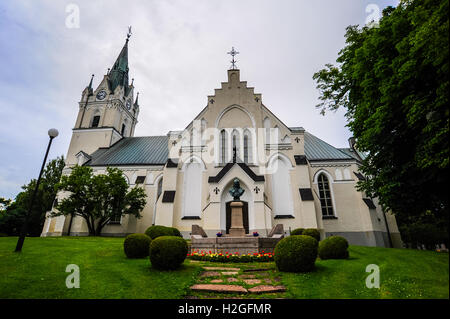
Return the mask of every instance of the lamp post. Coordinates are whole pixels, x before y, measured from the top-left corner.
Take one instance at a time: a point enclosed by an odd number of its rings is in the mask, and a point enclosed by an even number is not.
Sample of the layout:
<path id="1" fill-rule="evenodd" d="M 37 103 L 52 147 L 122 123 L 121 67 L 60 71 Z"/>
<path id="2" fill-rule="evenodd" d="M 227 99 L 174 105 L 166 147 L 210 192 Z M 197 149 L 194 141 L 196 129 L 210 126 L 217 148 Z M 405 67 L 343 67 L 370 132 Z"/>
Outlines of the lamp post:
<path id="1" fill-rule="evenodd" d="M 26 214 L 24 223 L 22 227 L 21 231 L 16 247 L 15 252 L 21 252 L 24 241 L 28 230 L 28 226 L 29 220 L 32 214 L 32 210 L 35 199 L 39 186 L 41 178 L 45 165 L 47 158 L 53 139 L 59 134 L 57 129 L 52 128 L 48 132 L 49 137 L 49 141 L 45 156 L 42 164 L 38 179 L 34 190 L 32 195 L 27 214 Z"/>

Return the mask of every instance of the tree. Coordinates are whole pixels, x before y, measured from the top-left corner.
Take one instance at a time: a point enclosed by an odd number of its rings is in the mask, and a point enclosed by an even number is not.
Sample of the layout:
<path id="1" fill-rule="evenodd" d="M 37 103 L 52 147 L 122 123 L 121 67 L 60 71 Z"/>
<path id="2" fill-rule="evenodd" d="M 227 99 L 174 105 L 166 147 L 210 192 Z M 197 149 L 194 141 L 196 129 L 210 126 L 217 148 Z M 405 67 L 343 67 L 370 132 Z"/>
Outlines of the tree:
<path id="1" fill-rule="evenodd" d="M 449 158 L 448 132 L 449 128 L 449 39 L 448 0 L 401 1 L 397 8 L 389 7 L 385 9 L 377 27 L 348 26 L 346 34 L 346 45 L 339 53 L 336 66 L 329 64 L 313 76 L 321 95 L 321 103 L 317 106 L 324 115 L 327 110 L 345 109 L 349 127 L 356 139 L 358 150 L 368 153 L 360 169 L 369 178 L 358 183 L 358 188 L 371 197 L 377 197 L 385 210 L 390 210 L 398 216 L 397 220 L 407 223 L 413 223 L 429 213 L 435 217 L 433 222 L 448 228 L 448 198 L 447 193 Z"/>
<path id="2" fill-rule="evenodd" d="M 85 166 L 75 166 L 70 175 L 62 177 L 58 187 L 60 191 L 68 192 L 68 196 L 60 201 L 56 207 L 58 211 L 52 213 L 52 216 L 67 215 L 82 217 L 86 222 L 90 235 L 100 235 L 104 226 L 114 218 L 118 216 L 131 215 L 137 218 L 141 217 L 140 213 L 143 209 L 146 203 L 146 195 L 143 188 L 137 186 L 128 191 L 128 184 L 120 170 L 116 168 L 107 168 L 107 174 L 94 175 L 92 168 Z"/>
<path id="3" fill-rule="evenodd" d="M 56 186 L 61 177 L 62 171 L 65 165 L 64 157 L 60 156 L 50 161 L 46 164 L 36 196 L 36 199 L 33 205 L 29 222 L 28 232 L 27 236 L 40 236 L 44 224 L 46 211 L 51 210 L 57 191 Z M 30 202 L 36 183 L 36 179 L 32 179 L 27 185 L 22 186 L 23 191 L 18 194 L 14 200 L 7 203 L 2 203 L 4 207 L 1 212 L 0 217 L 0 231 L 9 235 L 18 235 L 24 222 L 29 206 Z"/>

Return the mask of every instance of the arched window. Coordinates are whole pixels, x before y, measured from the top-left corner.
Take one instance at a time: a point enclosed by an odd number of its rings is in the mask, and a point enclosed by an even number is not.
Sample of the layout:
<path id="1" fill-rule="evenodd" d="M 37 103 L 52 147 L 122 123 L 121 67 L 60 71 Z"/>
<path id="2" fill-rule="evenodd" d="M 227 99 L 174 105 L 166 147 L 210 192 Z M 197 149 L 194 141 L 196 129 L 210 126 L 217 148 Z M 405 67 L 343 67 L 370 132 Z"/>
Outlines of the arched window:
<path id="1" fill-rule="evenodd" d="M 157 185 L 157 192 L 156 201 L 157 201 L 162 193 L 163 179 L 164 178 L 160 178 Z"/>
<path id="2" fill-rule="evenodd" d="M 201 122 L 201 145 L 206 145 L 206 141 L 207 137 L 206 135 L 207 123 L 205 119 L 202 119 Z"/>
<path id="3" fill-rule="evenodd" d="M 293 211 L 292 192 L 290 185 L 289 163 L 285 162 L 284 158 L 278 157 L 272 162 L 273 175 L 272 173 L 272 185 L 273 207 L 273 211 L 275 216 L 280 215 L 294 215 Z"/>
<path id="4" fill-rule="evenodd" d="M 93 118 L 91 127 L 98 127 L 100 120 L 100 115 L 95 115 Z"/>
<path id="5" fill-rule="evenodd" d="M 244 132 L 243 146 L 244 148 L 244 162 L 248 164 L 248 163 L 252 163 L 252 137 L 251 133 L 247 128 Z"/>
<path id="6" fill-rule="evenodd" d="M 265 128 L 265 142 L 266 144 L 270 144 L 270 131 L 271 123 L 269 118 L 267 117 L 266 117 L 263 122 L 264 130 Z"/>
<path id="7" fill-rule="evenodd" d="M 321 173 L 318 177 L 318 181 L 319 197 L 321 205 L 322 213 L 323 216 L 334 216 L 334 212 L 332 202 L 330 186 L 329 181 L 327 177 L 324 173 Z"/>
<path id="8" fill-rule="evenodd" d="M 342 174 L 341 169 L 337 168 L 335 171 L 336 180 L 342 180 L 343 178 L 342 179 Z"/>
<path id="9" fill-rule="evenodd" d="M 344 171 L 344 179 L 348 180 L 352 179 L 351 178 L 350 172 L 348 168 L 345 168 Z"/>
<path id="10" fill-rule="evenodd" d="M 236 155 L 238 159 L 240 156 L 240 137 L 239 133 L 235 128 L 232 132 L 232 153 L 234 157 L 234 149 L 236 149 Z"/>
<path id="11" fill-rule="evenodd" d="M 225 129 L 224 129 L 220 131 L 219 150 L 220 154 L 219 159 L 220 163 L 226 163 L 227 155 L 226 157 L 227 151 L 227 133 Z"/>
<path id="12" fill-rule="evenodd" d="M 122 124 L 121 135 L 124 136 L 126 128 L 126 125 L 124 124 Z"/>
<path id="13" fill-rule="evenodd" d="M 201 196 L 202 174 L 202 164 L 197 162 L 191 162 L 186 164 L 184 174 L 183 207 L 183 216 L 187 216 L 191 217 L 193 216 L 200 217 L 201 213 Z"/>

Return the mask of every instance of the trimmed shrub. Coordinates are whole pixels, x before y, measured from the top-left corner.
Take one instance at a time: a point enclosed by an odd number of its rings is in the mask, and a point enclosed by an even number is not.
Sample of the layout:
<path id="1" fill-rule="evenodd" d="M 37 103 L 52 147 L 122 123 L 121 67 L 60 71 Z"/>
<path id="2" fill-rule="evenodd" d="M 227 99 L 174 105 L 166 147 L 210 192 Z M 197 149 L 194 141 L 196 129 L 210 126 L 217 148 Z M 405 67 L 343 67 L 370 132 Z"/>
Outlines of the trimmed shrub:
<path id="1" fill-rule="evenodd" d="M 310 236 L 314 238 L 319 242 L 320 240 L 320 233 L 317 229 L 309 228 L 303 231 L 302 235 Z"/>
<path id="2" fill-rule="evenodd" d="M 321 259 L 345 259 L 349 257 L 349 253 L 347 249 L 349 245 L 347 240 L 343 237 L 339 236 L 330 236 L 319 243 L 318 254 Z"/>
<path id="3" fill-rule="evenodd" d="M 165 270 L 170 270 L 178 268 L 182 264 L 185 259 L 187 255 L 188 249 L 187 242 L 183 238 L 176 236 L 160 236 L 153 240 L 150 245 L 149 255 L 152 266 L 158 269 Z"/>
<path id="4" fill-rule="evenodd" d="M 143 258 L 149 256 L 149 249 L 151 241 L 152 241 L 150 237 L 144 234 L 140 234 L 136 233 L 137 234 L 131 234 L 127 236 L 124 241 L 124 249 L 125 255 L 129 258 Z"/>
<path id="5" fill-rule="evenodd" d="M 274 259 L 277 267 L 280 271 L 291 272 L 308 272 L 313 270 L 315 266 L 315 261 L 317 257 L 318 248 L 318 244 L 317 240 L 310 236 L 302 235 L 295 235 L 293 236 L 286 237 L 279 241 L 275 247 L 274 254 Z"/>
<path id="6" fill-rule="evenodd" d="M 182 237 L 181 234 L 178 229 L 172 227 L 168 227 L 159 225 L 153 225 L 155 226 L 150 226 L 145 232 L 145 234 L 149 236 L 152 239 L 156 239 L 157 237 L 164 236 L 175 236 Z"/>
<path id="7" fill-rule="evenodd" d="M 290 235 L 302 235 L 304 230 L 306 229 L 303 228 L 298 228 L 294 229 L 293 231 L 291 231 Z"/>
<path id="8" fill-rule="evenodd" d="M 183 237 L 182 236 L 180 232 L 177 228 L 171 227 L 170 226 L 171 230 L 172 228 L 173 236 Z"/>

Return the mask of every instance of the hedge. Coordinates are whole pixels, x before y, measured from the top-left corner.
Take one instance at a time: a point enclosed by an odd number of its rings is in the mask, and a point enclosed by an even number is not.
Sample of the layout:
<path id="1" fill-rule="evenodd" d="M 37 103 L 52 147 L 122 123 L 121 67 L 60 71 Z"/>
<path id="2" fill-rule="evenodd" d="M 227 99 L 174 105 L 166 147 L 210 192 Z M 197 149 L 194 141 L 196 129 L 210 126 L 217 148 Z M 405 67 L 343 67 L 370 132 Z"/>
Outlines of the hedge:
<path id="1" fill-rule="evenodd" d="M 330 236 L 319 243 L 318 254 L 321 259 L 345 259 L 349 257 L 348 246 L 349 246 L 348 242 L 344 237 L 338 236 Z"/>
<path id="2" fill-rule="evenodd" d="M 305 272 L 312 271 L 315 267 L 315 261 L 317 257 L 318 249 L 318 244 L 317 240 L 310 236 L 302 235 L 295 235 L 284 238 L 277 243 L 274 252 L 274 259 L 277 267 L 280 271 L 291 272 Z"/>
<path id="3" fill-rule="evenodd" d="M 182 264 L 185 259 L 187 255 L 188 249 L 187 242 L 183 238 L 176 236 L 160 236 L 153 240 L 150 245 L 150 249 L 149 254 L 152 267 L 163 270 L 169 270 L 176 269 Z"/>
<path id="4" fill-rule="evenodd" d="M 125 255 L 129 258 L 143 258 L 149 256 L 149 249 L 151 241 L 152 241 L 150 237 L 144 234 L 140 234 L 136 233 L 137 234 L 131 234 L 127 236 L 124 241 L 124 249 Z"/>

